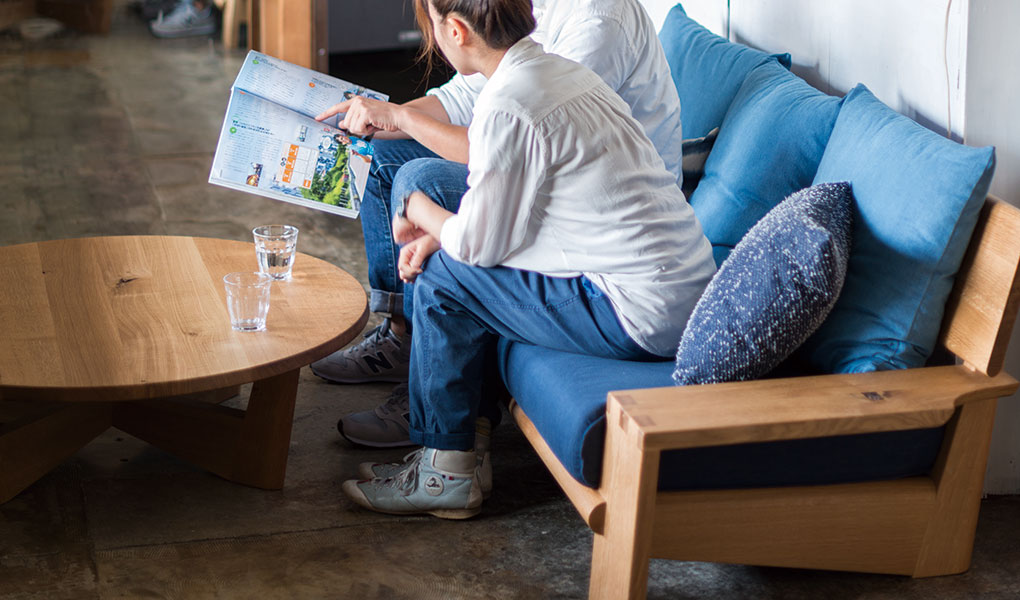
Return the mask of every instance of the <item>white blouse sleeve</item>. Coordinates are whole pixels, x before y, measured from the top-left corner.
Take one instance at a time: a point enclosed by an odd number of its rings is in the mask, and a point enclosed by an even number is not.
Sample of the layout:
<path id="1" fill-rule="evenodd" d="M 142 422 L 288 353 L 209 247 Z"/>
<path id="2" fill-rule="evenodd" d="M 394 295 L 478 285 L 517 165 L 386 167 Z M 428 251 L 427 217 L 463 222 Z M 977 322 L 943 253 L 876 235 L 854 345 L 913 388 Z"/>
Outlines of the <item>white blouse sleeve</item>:
<path id="1" fill-rule="evenodd" d="M 428 90 L 427 95 L 433 95 L 440 101 L 450 120 L 451 124 L 461 126 L 468 126 L 472 120 L 473 108 L 479 94 L 487 81 L 483 74 L 474 74 L 466 77 L 458 73 L 446 83 L 439 87 Z"/>
<path id="2" fill-rule="evenodd" d="M 463 197 L 458 212 L 443 224 L 440 241 L 445 251 L 456 260 L 472 265 L 487 267 L 500 265 L 523 245 L 537 194 L 545 179 L 548 152 L 541 137 L 534 127 L 505 112 L 494 112 L 477 116 L 469 131 L 470 153 L 469 161 L 468 190 Z"/>

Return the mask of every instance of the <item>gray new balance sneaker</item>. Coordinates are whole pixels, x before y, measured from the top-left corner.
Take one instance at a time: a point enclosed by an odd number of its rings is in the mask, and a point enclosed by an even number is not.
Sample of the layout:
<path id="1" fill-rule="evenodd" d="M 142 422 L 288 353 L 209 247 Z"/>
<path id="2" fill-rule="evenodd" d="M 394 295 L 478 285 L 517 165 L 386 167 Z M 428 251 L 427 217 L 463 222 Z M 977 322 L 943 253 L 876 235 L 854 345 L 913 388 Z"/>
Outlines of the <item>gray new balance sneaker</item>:
<path id="1" fill-rule="evenodd" d="M 492 487 L 492 469 L 490 448 L 490 438 L 491 426 L 488 419 L 481 416 L 476 424 L 476 439 L 475 443 L 476 465 L 475 474 L 478 479 L 483 498 L 487 498 L 491 495 Z M 425 448 L 420 448 L 402 457 L 402 461 L 398 463 L 386 463 L 364 462 L 360 463 L 358 469 L 358 475 L 366 479 L 394 477 L 411 463 L 420 459 L 420 455 Z"/>
<path id="2" fill-rule="evenodd" d="M 342 486 L 343 491 L 357 504 L 374 511 L 393 514 L 417 514 L 424 513 L 447 519 L 465 519 L 480 513 L 483 498 L 475 472 L 476 459 L 473 451 L 462 452 L 423 448 L 395 477 L 345 481 Z"/>
<path id="3" fill-rule="evenodd" d="M 335 383 L 406 382 L 408 377 L 410 350 L 410 337 L 402 338 L 391 331 L 389 319 L 385 319 L 382 324 L 365 334 L 361 342 L 348 348 L 340 350 L 311 364 L 313 374 Z"/>
<path id="4" fill-rule="evenodd" d="M 344 438 L 357 445 L 380 448 L 400 447 L 413 445 L 409 439 L 409 399 L 407 382 L 395 387 L 386 401 L 372 410 L 349 414 L 341 417 L 337 423 L 337 429 Z"/>

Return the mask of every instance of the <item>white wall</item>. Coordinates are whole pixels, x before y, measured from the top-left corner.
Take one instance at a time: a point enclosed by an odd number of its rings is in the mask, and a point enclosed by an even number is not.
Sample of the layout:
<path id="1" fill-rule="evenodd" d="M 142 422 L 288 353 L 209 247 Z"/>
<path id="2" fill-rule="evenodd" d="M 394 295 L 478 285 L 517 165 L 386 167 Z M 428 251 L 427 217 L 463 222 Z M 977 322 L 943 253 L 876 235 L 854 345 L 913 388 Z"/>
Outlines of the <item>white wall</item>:
<path id="1" fill-rule="evenodd" d="M 997 166 L 991 193 L 1020 207 L 1020 119 L 1017 115 L 1017 100 L 1020 96 L 1020 40 L 1015 34 L 1020 28 L 1020 3 L 1015 0 L 971 0 L 968 17 L 965 140 L 970 145 L 996 145 Z M 1000 400 L 992 443 L 991 456 L 985 487 L 987 493 L 1020 493 L 1020 393 L 1011 398 Z M 1020 378 L 1020 328 L 1015 328 L 1006 360 L 1006 371 Z"/>
<path id="2" fill-rule="evenodd" d="M 683 2 L 688 14 L 719 35 L 771 52 L 791 52 L 795 72 L 819 89 L 839 96 L 861 81 L 889 106 L 944 136 L 950 126 L 953 138 L 974 145 L 996 145 L 998 162 L 992 192 L 1020 207 L 1020 119 L 1015 108 L 1020 94 L 1020 36 L 1020 2 L 1016 0 L 776 0 L 688 0 Z M 1012 399 L 1000 401 L 985 488 L 986 493 L 1020 493 L 1020 394 Z M 1005 370 L 1020 378 L 1020 328 L 1015 330 Z M 658 26 L 674 0 L 641 0 Z"/>

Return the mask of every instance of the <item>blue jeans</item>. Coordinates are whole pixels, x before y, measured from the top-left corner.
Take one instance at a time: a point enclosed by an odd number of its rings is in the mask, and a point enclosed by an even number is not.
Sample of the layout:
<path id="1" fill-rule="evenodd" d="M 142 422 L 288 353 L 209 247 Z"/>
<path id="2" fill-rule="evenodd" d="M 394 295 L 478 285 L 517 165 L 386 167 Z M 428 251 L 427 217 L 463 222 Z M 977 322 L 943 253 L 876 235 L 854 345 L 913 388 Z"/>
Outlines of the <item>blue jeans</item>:
<path id="1" fill-rule="evenodd" d="M 366 253 L 370 291 L 369 307 L 371 311 L 392 315 L 410 315 L 404 310 L 405 288 L 399 278 L 397 267 L 399 248 L 393 239 L 391 224 L 391 197 L 395 184 L 399 180 L 401 193 L 406 196 L 416 189 L 421 190 L 449 210 L 455 213 L 466 189 L 467 167 L 462 164 L 443 160 L 417 142 L 410 140 L 378 140 L 373 143 L 373 158 L 360 212 Z M 427 159 L 421 162 L 414 159 Z"/>
<path id="2" fill-rule="evenodd" d="M 410 398 L 410 440 L 434 449 L 467 450 L 473 448 L 475 437 L 475 419 L 488 402 L 484 385 L 492 368 L 495 345 L 499 337 L 565 351 L 626 360 L 653 360 L 658 358 L 642 348 L 624 331 L 608 298 L 585 277 L 555 278 L 532 272 L 504 267 L 482 268 L 457 262 L 441 250 L 430 258 L 414 286 L 414 333 L 412 340 L 409 386 Z"/>

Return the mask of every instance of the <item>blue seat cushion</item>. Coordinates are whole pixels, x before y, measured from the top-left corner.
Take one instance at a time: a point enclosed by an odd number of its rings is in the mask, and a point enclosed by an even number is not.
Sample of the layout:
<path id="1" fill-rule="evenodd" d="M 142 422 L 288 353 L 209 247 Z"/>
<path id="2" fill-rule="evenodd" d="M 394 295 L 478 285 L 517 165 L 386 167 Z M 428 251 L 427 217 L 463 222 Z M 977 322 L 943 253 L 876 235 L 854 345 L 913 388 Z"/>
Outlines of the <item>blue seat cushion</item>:
<path id="1" fill-rule="evenodd" d="M 731 42 L 713 33 L 686 15 L 682 5 L 678 4 L 669 11 L 659 35 L 680 99 L 683 134 L 686 139 L 702 138 L 721 124 L 726 111 L 747 74 L 757 65 L 770 59 L 770 55 L 741 44 Z M 773 55 L 788 68 L 791 62 L 788 54 Z"/>
<path id="2" fill-rule="evenodd" d="M 946 302 L 987 193 L 994 169 L 994 149 L 964 146 L 924 128 L 886 106 L 861 84 L 846 95 L 813 182 L 851 182 L 856 205 L 853 243 L 844 289 L 829 317 L 799 351 L 805 360 L 823 372 L 861 372 L 922 366 L 934 349 Z"/>
<path id="3" fill-rule="evenodd" d="M 774 369 L 814 332 L 829 313 L 838 297 L 844 281 L 850 248 L 853 217 L 853 197 L 849 183 L 833 183 L 813 186 L 795 193 L 767 213 L 742 239 L 711 280 L 692 312 L 678 346 L 674 379 L 678 385 L 687 385 L 756 379 Z"/>
<path id="4" fill-rule="evenodd" d="M 664 490 L 743 488 L 777 485 L 804 485 L 887 479 L 924 474 L 929 470 L 940 448 L 943 430 L 937 428 L 872 434 L 667 451 L 661 456 L 659 487 Z M 582 484 L 597 488 L 601 477 L 605 432 L 605 402 L 609 391 L 672 385 L 673 362 L 631 362 L 581 355 L 501 340 L 498 351 L 500 373 L 509 391 L 567 471 Z"/>
<path id="5" fill-rule="evenodd" d="M 839 112 L 841 99 L 820 92 L 776 62 L 769 60 L 754 67 L 744 80 L 725 115 L 718 136 L 704 165 L 704 174 L 689 201 L 712 246 L 718 266 L 749 230 L 773 208 L 790 195 L 811 185 Z"/>

